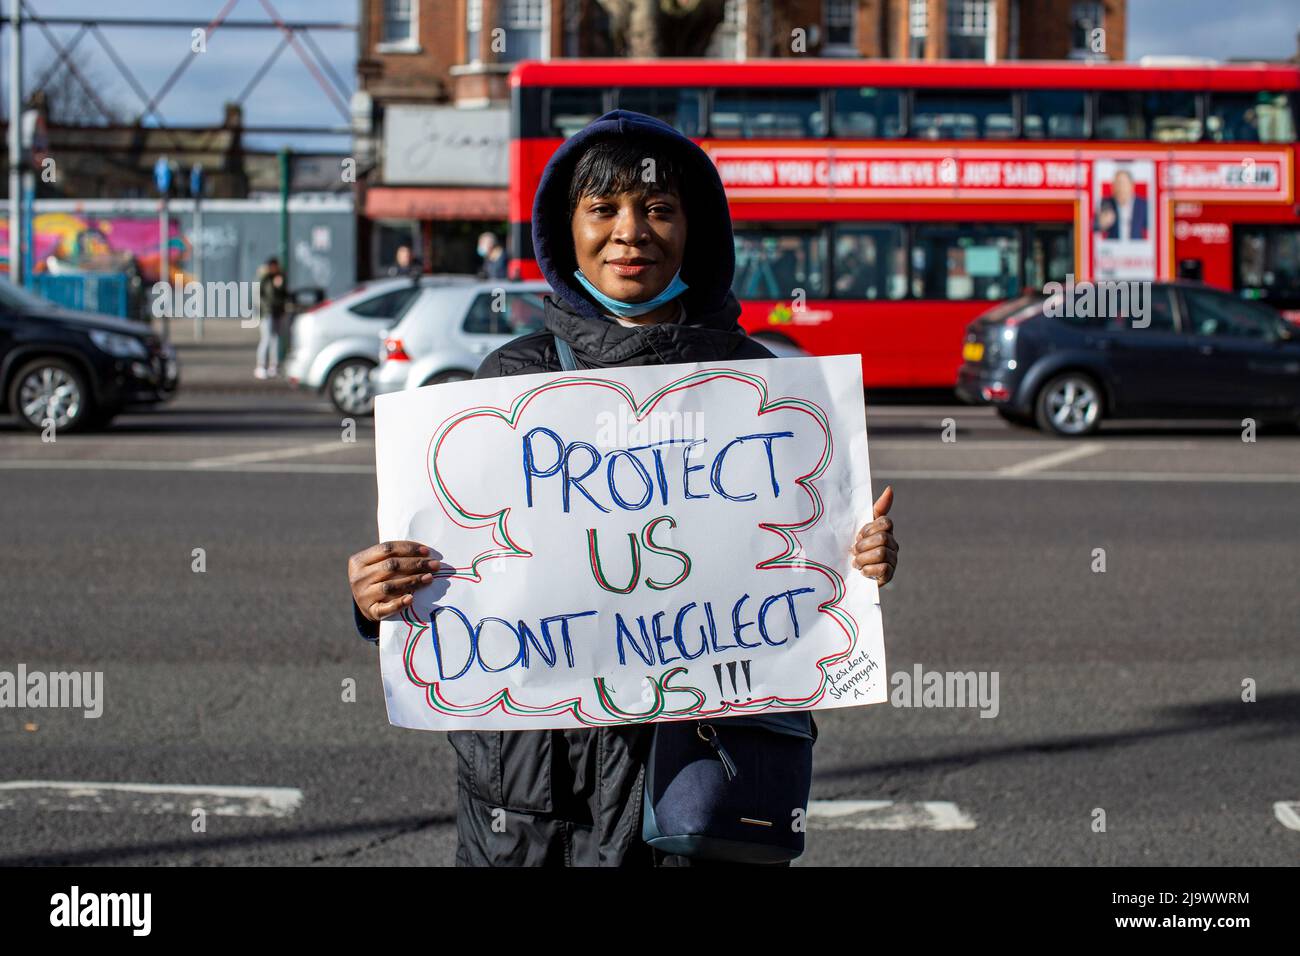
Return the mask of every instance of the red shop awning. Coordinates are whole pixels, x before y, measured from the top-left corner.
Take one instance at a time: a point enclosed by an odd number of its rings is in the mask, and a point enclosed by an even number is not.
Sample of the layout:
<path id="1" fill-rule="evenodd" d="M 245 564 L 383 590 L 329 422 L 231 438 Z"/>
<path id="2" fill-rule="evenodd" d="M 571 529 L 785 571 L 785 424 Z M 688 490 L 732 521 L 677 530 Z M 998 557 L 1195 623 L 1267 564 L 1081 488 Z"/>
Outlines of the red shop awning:
<path id="1" fill-rule="evenodd" d="M 508 216 L 508 190 L 503 188 L 465 187 L 412 187 L 380 186 L 366 190 L 365 215 L 371 219 L 492 220 L 506 220 Z"/>

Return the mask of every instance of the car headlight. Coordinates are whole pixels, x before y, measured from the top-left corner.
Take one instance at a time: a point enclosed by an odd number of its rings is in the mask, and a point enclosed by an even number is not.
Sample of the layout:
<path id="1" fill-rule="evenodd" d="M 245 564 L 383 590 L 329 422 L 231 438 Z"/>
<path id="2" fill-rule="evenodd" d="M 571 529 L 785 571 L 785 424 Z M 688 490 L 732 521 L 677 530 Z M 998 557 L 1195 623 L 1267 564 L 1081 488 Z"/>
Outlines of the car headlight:
<path id="1" fill-rule="evenodd" d="M 100 330 L 91 330 L 88 335 L 95 346 L 115 357 L 124 358 L 147 358 L 148 354 L 143 342 L 138 338 L 128 335 Z"/>

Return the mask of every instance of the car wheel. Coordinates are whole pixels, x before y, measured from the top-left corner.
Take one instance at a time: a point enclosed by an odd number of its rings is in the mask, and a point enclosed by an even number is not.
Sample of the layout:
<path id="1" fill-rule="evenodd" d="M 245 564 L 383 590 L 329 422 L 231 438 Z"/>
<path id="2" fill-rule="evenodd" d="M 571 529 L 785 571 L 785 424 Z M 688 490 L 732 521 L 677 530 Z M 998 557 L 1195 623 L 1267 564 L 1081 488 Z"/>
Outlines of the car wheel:
<path id="1" fill-rule="evenodd" d="M 102 415 L 96 407 L 82 372 L 68 361 L 50 357 L 34 360 L 21 367 L 11 382 L 9 394 L 9 407 L 25 427 L 33 431 L 43 431 L 47 420 L 53 422 L 55 435 L 89 429 L 102 421 Z"/>
<path id="2" fill-rule="evenodd" d="M 471 372 L 460 370 L 444 371 L 436 375 L 427 380 L 423 385 L 436 385 L 469 380 L 473 377 Z"/>
<path id="3" fill-rule="evenodd" d="M 1075 437 L 1095 433 L 1099 427 L 1103 416 L 1103 406 L 1101 388 L 1095 379 L 1085 373 L 1070 371 L 1056 376 L 1047 382 L 1038 393 L 1035 405 L 1035 420 L 1043 431 L 1069 437 Z"/>
<path id="4" fill-rule="evenodd" d="M 331 402 L 338 411 L 348 416 L 364 416 L 373 413 L 374 395 L 370 380 L 370 372 L 376 367 L 375 363 L 362 359 L 349 359 L 336 366 L 331 372 L 327 381 L 327 393 Z"/>

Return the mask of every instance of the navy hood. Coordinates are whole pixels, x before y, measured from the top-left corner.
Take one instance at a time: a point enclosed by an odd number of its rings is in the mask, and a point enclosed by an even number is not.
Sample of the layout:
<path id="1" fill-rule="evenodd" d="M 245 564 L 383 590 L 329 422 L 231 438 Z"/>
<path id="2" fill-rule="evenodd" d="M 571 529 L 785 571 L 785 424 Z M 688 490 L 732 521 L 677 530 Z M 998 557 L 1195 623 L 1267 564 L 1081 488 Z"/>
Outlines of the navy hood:
<path id="1" fill-rule="evenodd" d="M 643 137 L 676 157 L 683 166 L 682 198 L 688 225 L 681 277 L 690 288 L 681 296 L 688 317 L 716 313 L 727 308 L 735 268 L 734 245 L 730 214 L 722 182 L 713 162 L 699 146 L 661 120 L 632 111 L 614 110 L 601 116 L 568 139 L 552 157 L 542 173 L 532 212 L 533 251 L 542 273 L 556 295 L 576 314 L 589 318 L 605 318 L 601 309 L 573 278 L 577 266 L 568 211 L 569 188 L 577 162 L 588 147 L 599 138 L 634 135 Z"/>

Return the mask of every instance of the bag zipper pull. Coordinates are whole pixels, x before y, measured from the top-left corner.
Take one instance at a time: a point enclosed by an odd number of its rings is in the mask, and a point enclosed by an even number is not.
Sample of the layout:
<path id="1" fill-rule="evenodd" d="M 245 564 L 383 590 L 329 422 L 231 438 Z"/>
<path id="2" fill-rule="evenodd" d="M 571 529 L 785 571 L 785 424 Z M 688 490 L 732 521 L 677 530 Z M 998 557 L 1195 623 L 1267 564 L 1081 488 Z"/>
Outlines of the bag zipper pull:
<path id="1" fill-rule="evenodd" d="M 719 739 L 715 728 L 708 724 L 697 725 L 697 735 L 714 749 L 721 763 L 725 781 L 730 782 L 738 776 L 738 768 L 734 761 L 724 747 Z M 708 735 L 704 734 L 707 729 Z"/>

